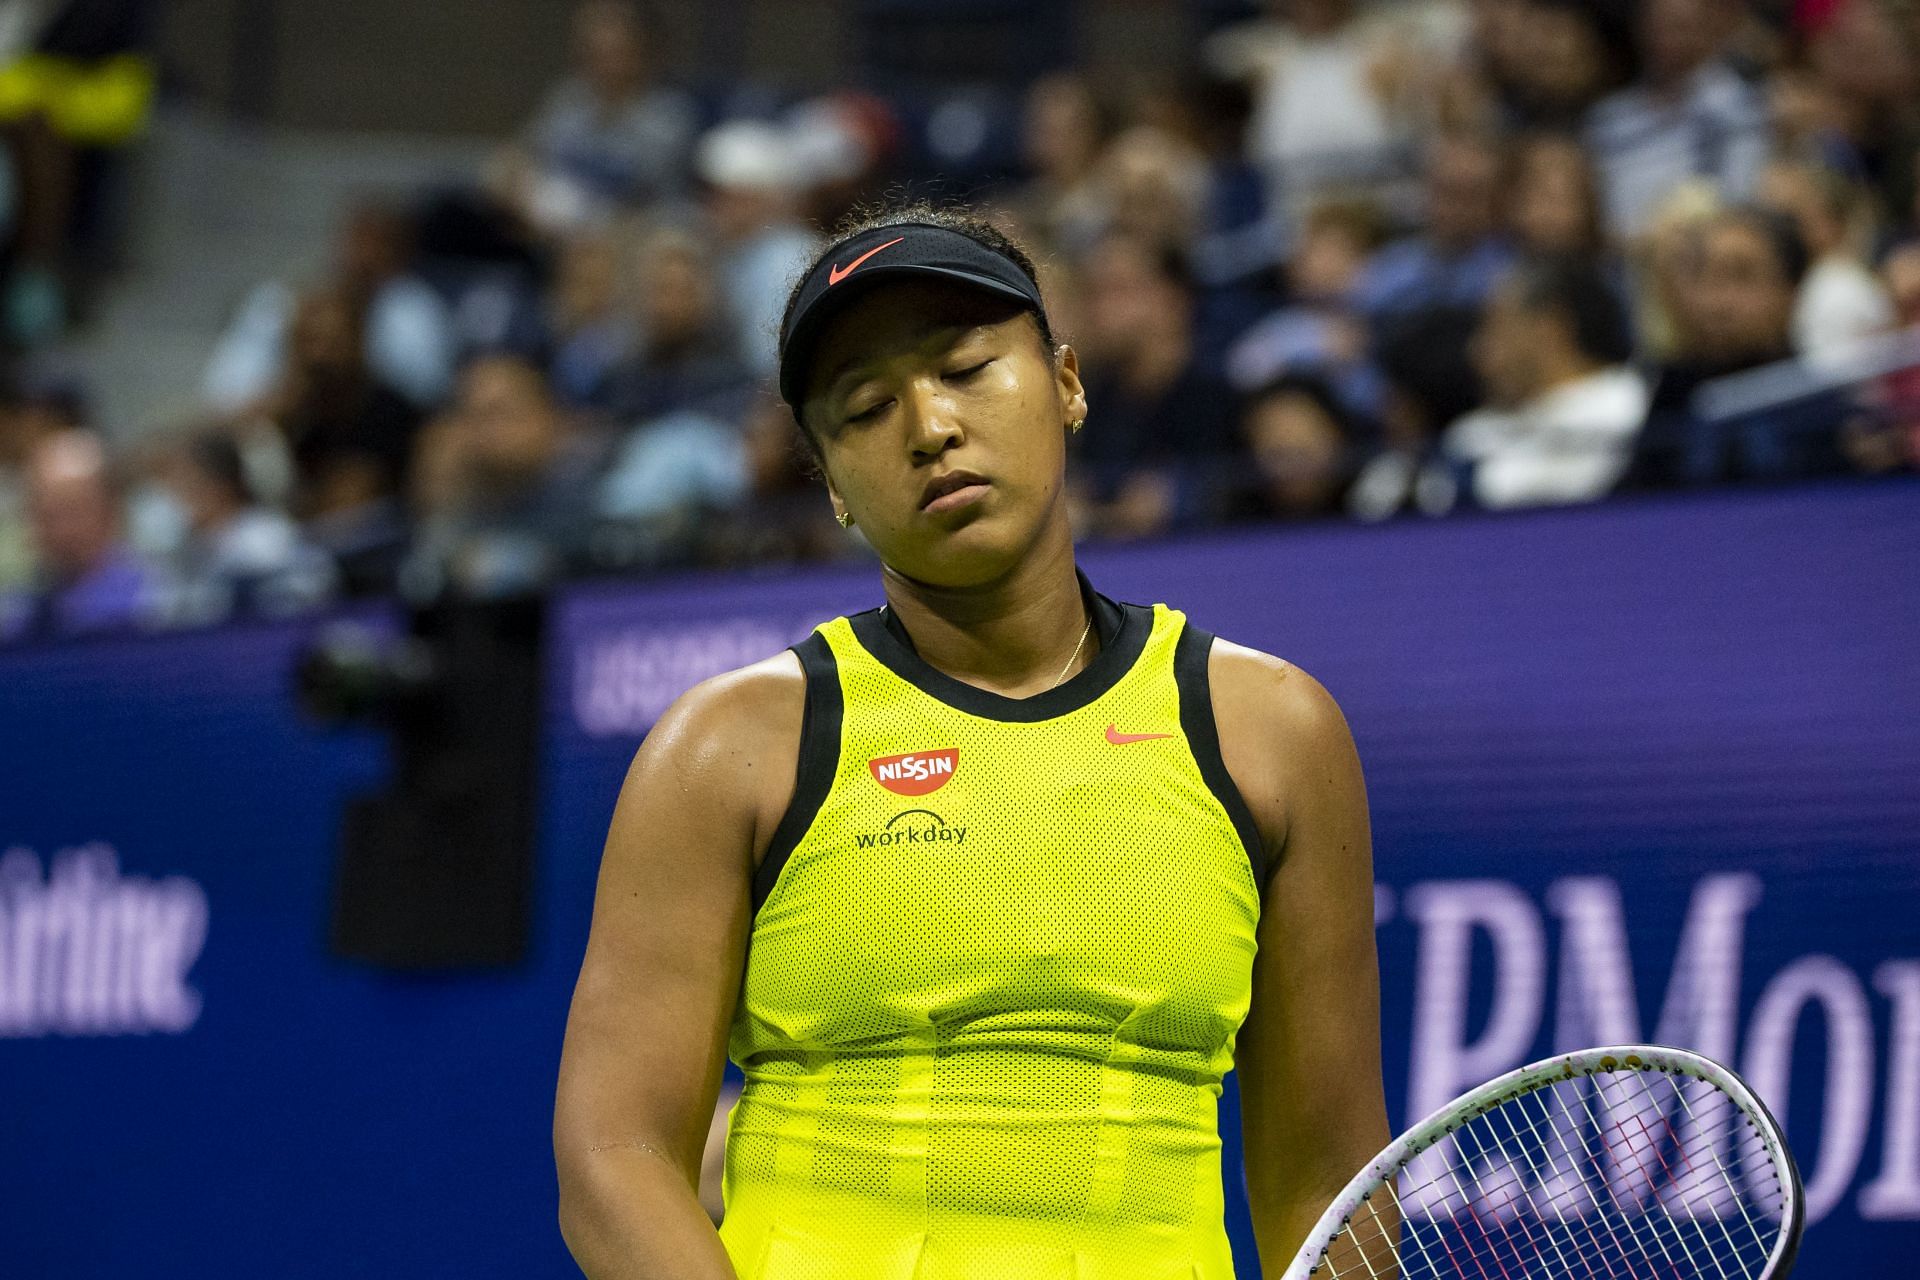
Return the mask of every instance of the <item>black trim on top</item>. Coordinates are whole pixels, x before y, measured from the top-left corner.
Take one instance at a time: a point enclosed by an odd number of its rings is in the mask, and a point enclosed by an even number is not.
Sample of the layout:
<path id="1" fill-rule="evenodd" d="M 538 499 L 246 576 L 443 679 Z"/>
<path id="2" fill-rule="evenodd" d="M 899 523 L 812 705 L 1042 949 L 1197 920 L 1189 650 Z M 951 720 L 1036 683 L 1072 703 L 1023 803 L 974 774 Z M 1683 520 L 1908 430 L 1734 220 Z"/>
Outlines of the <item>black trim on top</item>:
<path id="1" fill-rule="evenodd" d="M 958 710 L 984 718 L 1008 722 L 1032 723 L 1065 715 L 1087 705 L 1112 688 L 1130 670 L 1144 648 L 1153 624 L 1153 607 L 1114 601 L 1093 590 L 1083 571 L 1075 570 L 1102 647 L 1088 666 L 1055 688 L 1022 698 L 1014 698 L 968 684 L 942 672 L 920 657 L 892 610 L 878 608 L 849 616 L 855 637 L 875 659 L 926 694 Z"/>
<path id="2" fill-rule="evenodd" d="M 1240 791 L 1227 770 L 1221 753 L 1211 694 L 1208 662 L 1215 635 L 1186 621 L 1175 648 L 1174 667 L 1179 696 L 1181 725 L 1205 782 L 1224 807 L 1244 847 L 1263 901 L 1270 867 L 1259 829 Z"/>
<path id="3" fill-rule="evenodd" d="M 787 860 L 807 830 L 830 791 L 838 769 L 844 708 L 836 660 L 823 634 L 817 631 L 791 647 L 799 657 L 807 682 L 794 791 L 755 874 L 752 892 L 752 911 L 756 915 L 772 891 Z"/>

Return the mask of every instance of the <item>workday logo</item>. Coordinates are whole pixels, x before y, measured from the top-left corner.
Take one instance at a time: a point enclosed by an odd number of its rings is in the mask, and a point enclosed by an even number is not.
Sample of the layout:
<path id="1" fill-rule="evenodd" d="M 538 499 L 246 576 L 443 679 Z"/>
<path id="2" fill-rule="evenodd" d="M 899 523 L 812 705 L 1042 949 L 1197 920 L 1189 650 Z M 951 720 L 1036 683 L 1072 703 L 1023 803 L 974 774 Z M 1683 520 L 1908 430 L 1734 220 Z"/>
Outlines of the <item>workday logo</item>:
<path id="1" fill-rule="evenodd" d="M 964 843 L 969 828 L 962 826 L 950 826 L 938 814 L 926 809 L 910 809 L 897 814 L 878 832 L 856 833 L 856 847 L 863 849 L 915 843 Z"/>
<path id="2" fill-rule="evenodd" d="M 951 778 L 957 769 L 957 747 L 941 750 L 914 752 L 870 759 L 869 769 L 876 781 L 893 793 L 905 796 L 925 795 L 937 790 Z"/>

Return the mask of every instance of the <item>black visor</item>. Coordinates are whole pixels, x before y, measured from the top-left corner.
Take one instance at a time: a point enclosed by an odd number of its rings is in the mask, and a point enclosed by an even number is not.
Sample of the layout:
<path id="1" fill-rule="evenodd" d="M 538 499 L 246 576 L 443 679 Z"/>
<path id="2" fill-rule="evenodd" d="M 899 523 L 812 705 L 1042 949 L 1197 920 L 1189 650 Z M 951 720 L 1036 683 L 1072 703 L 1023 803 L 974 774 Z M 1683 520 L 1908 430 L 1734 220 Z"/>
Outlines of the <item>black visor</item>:
<path id="1" fill-rule="evenodd" d="M 943 227 L 905 222 L 862 232 L 836 245 L 804 280 L 781 336 L 779 381 L 782 397 L 798 415 L 806 389 L 804 375 L 813 347 L 826 321 L 874 282 L 917 275 L 956 280 L 1008 298 L 1043 316 L 1044 309 L 1039 290 L 1015 261 L 959 232 Z"/>

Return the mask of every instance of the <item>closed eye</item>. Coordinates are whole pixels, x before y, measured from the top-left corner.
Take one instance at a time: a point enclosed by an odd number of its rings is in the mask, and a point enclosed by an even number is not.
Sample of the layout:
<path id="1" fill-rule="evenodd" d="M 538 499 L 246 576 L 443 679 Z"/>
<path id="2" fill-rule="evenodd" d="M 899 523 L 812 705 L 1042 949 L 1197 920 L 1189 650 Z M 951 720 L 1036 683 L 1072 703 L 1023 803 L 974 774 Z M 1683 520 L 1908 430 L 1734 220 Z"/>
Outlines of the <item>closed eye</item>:
<path id="1" fill-rule="evenodd" d="M 977 364 L 948 373 L 944 376 L 950 381 L 964 381 L 970 379 L 982 371 L 994 361 L 988 359 Z"/>
<path id="2" fill-rule="evenodd" d="M 892 403 L 891 398 L 876 403 L 857 413 L 849 415 L 845 420 L 849 423 L 857 423 L 877 417 L 879 413 Z"/>

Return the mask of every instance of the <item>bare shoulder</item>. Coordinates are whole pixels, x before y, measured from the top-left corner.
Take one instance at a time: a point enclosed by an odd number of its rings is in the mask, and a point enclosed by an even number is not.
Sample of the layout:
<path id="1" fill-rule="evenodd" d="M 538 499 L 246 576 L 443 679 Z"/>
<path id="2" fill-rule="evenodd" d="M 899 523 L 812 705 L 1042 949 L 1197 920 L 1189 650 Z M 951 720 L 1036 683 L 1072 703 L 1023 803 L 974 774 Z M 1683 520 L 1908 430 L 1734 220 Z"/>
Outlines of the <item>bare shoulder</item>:
<path id="1" fill-rule="evenodd" d="M 659 738 L 664 745 L 698 755 L 721 747 L 738 748 L 778 728 L 777 720 L 788 715 L 796 732 L 804 705 L 805 677 L 796 653 L 784 649 L 772 657 L 706 678 L 686 690 L 664 711 L 648 735 L 649 743 Z"/>
<path id="2" fill-rule="evenodd" d="M 1284 845 L 1290 812 L 1315 772 L 1352 751 L 1350 732 L 1339 705 L 1320 681 L 1293 662 L 1254 648 L 1216 637 L 1207 667 L 1222 760 L 1272 851 Z"/>
<path id="3" fill-rule="evenodd" d="M 763 660 L 707 678 L 685 691 L 660 716 L 636 754 L 629 777 L 643 770 L 665 769 L 682 789 L 726 801 L 729 809 L 751 827 L 754 865 L 758 863 L 793 793 L 806 700 L 806 677 L 796 654 L 789 649 Z"/>
<path id="4" fill-rule="evenodd" d="M 1215 638 L 1209 662 L 1209 681 L 1213 688 L 1216 716 L 1224 736 L 1227 718 L 1253 722 L 1268 731 L 1309 738 L 1345 729 L 1344 717 L 1335 699 L 1315 677 L 1289 660 L 1221 638 Z"/>

